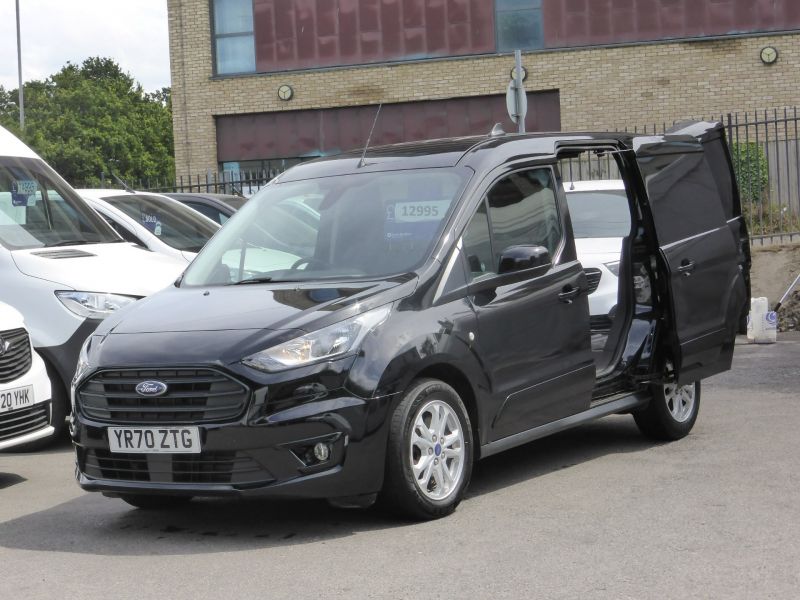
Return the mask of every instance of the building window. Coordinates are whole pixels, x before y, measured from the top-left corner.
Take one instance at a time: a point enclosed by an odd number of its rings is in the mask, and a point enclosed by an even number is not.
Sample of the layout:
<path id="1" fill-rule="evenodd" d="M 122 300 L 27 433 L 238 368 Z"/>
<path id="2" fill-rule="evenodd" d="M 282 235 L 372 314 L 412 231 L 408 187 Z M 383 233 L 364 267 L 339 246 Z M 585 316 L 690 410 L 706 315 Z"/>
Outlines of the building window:
<path id="1" fill-rule="evenodd" d="M 248 73 L 255 72 L 255 56 L 253 18 L 253 5 L 252 0 L 213 0 L 213 11 L 215 55 L 216 59 L 216 74 Z"/>
<path id="2" fill-rule="evenodd" d="M 517 49 L 524 50 L 540 49 L 544 47 L 542 19 L 542 0 L 496 0 L 496 20 L 497 48 L 498 52 L 509 52 Z"/>

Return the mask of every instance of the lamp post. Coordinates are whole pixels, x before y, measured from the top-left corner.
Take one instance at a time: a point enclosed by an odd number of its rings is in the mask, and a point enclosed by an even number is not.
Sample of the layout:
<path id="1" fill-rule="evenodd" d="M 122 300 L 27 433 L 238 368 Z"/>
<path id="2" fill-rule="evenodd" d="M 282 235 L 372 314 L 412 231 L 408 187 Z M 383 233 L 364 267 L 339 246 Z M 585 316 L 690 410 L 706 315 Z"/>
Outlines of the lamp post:
<path id="1" fill-rule="evenodd" d="M 20 124 L 20 129 L 24 130 L 25 126 L 24 105 L 24 95 L 22 69 L 21 48 L 20 19 L 19 0 L 16 0 L 16 19 L 17 41 L 18 65 L 19 86 L 18 89 Z"/>

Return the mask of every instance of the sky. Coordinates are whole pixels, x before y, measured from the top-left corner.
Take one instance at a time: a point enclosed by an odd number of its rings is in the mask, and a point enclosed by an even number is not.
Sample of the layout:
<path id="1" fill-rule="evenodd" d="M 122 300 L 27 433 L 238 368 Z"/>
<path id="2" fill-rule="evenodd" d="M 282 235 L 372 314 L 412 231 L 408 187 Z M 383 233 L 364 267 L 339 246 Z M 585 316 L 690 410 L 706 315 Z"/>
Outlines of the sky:
<path id="1" fill-rule="evenodd" d="M 24 80 L 44 79 L 58 71 L 68 62 L 79 64 L 89 56 L 111 57 L 149 92 L 170 85 L 167 10 L 167 0 L 19 0 L 22 44 L 22 68 Z M 0 0 L 0 84 L 7 89 L 16 89 L 18 85 L 15 0 Z"/>

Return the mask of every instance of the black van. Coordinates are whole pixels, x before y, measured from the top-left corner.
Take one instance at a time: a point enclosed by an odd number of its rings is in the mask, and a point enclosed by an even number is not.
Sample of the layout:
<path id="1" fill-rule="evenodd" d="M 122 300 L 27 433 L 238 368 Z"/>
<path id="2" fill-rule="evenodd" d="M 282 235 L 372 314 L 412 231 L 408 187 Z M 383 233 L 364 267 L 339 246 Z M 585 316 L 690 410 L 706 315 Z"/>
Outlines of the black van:
<path id="1" fill-rule="evenodd" d="M 713 123 L 687 123 L 660 137 L 611 133 L 510 135 L 440 140 L 376 148 L 302 164 L 285 173 L 251 199 L 208 244 L 174 286 L 127 307 L 105 320 L 84 347 L 73 386 L 72 430 L 80 485 L 144 508 L 178 505 L 195 496 L 251 495 L 326 498 L 339 505 L 368 505 L 376 499 L 416 519 L 450 514 L 464 495 L 475 460 L 611 413 L 631 413 L 645 435 L 672 441 L 688 434 L 698 415 L 701 379 L 730 368 L 735 337 L 749 304 L 749 245 L 723 127 Z M 587 298 L 591 285 L 576 253 L 559 164 L 591 153 L 615 160 L 625 184 L 631 216 L 620 259 L 618 303 L 612 327 L 602 335 L 591 333 Z"/>

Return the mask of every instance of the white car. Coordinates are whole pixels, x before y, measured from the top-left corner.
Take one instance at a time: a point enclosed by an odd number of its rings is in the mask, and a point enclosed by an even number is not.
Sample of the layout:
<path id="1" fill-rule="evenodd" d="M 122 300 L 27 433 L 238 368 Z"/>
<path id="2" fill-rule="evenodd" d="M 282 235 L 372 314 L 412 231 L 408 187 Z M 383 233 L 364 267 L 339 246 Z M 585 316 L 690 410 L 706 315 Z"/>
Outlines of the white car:
<path id="1" fill-rule="evenodd" d="M 53 436 L 64 428 L 69 405 L 68 392 L 75 370 L 81 345 L 101 321 L 112 312 L 173 283 L 186 268 L 186 261 L 146 251 L 126 242 L 76 194 L 74 190 L 34 152 L 6 130 L 0 127 L 0 283 L 0 301 L 12 306 L 23 314 L 33 346 L 43 359 L 52 384 L 52 409 L 49 416 Z"/>
<path id="2" fill-rule="evenodd" d="M 631 225 L 630 210 L 623 180 L 568 181 L 564 183 L 574 234 L 578 259 L 582 264 L 589 280 L 590 287 L 589 304 L 593 330 L 610 329 L 618 301 L 618 275 L 623 238 L 630 233 Z"/>
<path id="3" fill-rule="evenodd" d="M 50 424 L 51 396 L 51 386 L 43 360 L 33 348 L 21 314 L 9 305 L 0 302 L 0 451 L 32 443 L 52 435 L 53 429 Z"/>
<path id="4" fill-rule="evenodd" d="M 178 201 L 163 195 L 151 193 L 104 189 L 78 189 L 77 191 L 125 240 L 147 248 L 152 251 L 182 259 L 188 263 L 214 234 L 220 228 L 219 224 Z"/>

